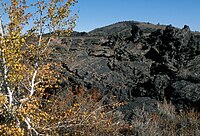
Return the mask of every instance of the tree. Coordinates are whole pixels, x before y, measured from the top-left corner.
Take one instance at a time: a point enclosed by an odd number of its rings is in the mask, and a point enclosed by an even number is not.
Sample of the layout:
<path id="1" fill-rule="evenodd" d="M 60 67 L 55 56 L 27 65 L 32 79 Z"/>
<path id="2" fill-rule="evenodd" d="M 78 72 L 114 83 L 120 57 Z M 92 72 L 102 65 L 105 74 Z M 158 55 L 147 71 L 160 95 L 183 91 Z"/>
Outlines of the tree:
<path id="1" fill-rule="evenodd" d="M 65 33 L 69 36 L 76 24 L 76 14 L 71 14 L 71 7 L 78 1 L 74 0 L 38 0 L 34 3 L 29 3 L 25 0 L 11 0 L 9 4 L 0 0 L 1 4 L 0 8 L 2 13 L 3 22 L 0 17 L 0 100 L 1 114 L 5 120 L 0 123 L 0 133 L 7 135 L 23 135 L 26 129 L 39 135 L 39 133 L 36 128 L 38 128 L 37 124 L 47 121 L 51 118 L 47 113 L 41 110 L 41 97 L 46 88 L 51 88 L 53 84 L 60 83 L 59 74 L 54 68 L 60 66 L 49 60 L 49 56 L 52 51 L 50 47 L 52 40 L 61 33 Z M 49 33 L 49 35 L 45 35 L 45 33 Z"/>
<path id="2" fill-rule="evenodd" d="M 71 7 L 75 5 L 77 1 L 75 0 L 38 0 L 34 3 L 29 3 L 25 0 L 11 0 L 9 4 L 1 1 L 0 10 L 3 20 L 0 19 L 0 135 L 14 135 L 18 136 L 25 135 L 98 135 L 116 135 L 119 129 L 120 123 L 119 119 L 113 115 L 113 111 L 111 107 L 116 107 L 117 103 L 107 105 L 103 105 L 104 99 L 97 98 L 99 91 L 94 91 L 93 95 L 85 92 L 84 88 L 76 87 L 80 89 L 75 91 L 80 93 L 75 97 L 71 91 L 63 91 L 62 95 L 56 96 L 50 99 L 42 99 L 46 90 L 51 90 L 56 91 L 62 79 L 67 80 L 67 77 L 63 77 L 59 70 L 62 70 L 62 64 L 56 61 L 52 61 L 51 55 L 53 51 L 53 41 L 60 35 L 70 35 L 76 25 L 77 14 L 72 14 Z"/>

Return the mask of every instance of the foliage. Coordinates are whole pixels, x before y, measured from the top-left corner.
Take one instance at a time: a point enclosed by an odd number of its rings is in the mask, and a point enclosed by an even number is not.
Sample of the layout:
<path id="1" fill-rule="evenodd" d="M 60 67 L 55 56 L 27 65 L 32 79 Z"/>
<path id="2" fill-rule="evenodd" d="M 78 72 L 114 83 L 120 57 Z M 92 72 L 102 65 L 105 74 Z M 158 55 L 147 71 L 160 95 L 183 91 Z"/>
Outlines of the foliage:
<path id="1" fill-rule="evenodd" d="M 60 81 L 60 74 L 56 71 L 55 67 L 59 68 L 60 65 L 49 60 L 49 56 L 52 51 L 50 47 L 51 42 L 54 37 L 58 36 L 56 32 L 61 30 L 69 35 L 73 30 L 76 24 L 76 14 L 71 16 L 71 7 L 78 1 L 72 0 L 51 0 L 47 1 L 43 0 L 39 0 L 34 3 L 29 3 L 25 0 L 12 0 L 8 3 L 0 0 L 1 4 L 0 9 L 4 20 L 0 22 L 0 70 L 0 85 L 1 101 L 0 106 L 1 118 L 0 131 L 1 135 L 23 135 L 33 131 L 33 133 L 39 134 L 36 128 L 43 125 L 39 124 L 49 121 L 50 117 L 46 112 L 42 110 L 41 105 L 43 94 L 46 89 L 52 88 L 58 85 Z M 44 36 L 45 33 L 52 33 L 48 36 Z"/>
<path id="2" fill-rule="evenodd" d="M 9 112 L 7 108 L 1 110 L 0 118 L 1 116 L 0 131 L 1 135 L 30 135 L 34 134 L 39 135 L 84 135 L 118 135 L 120 129 L 123 124 L 122 116 L 114 110 L 121 104 L 116 102 L 105 105 L 103 103 L 106 97 L 102 98 L 97 97 L 98 92 L 95 90 L 87 91 L 81 88 L 76 96 L 75 96 L 71 89 L 58 95 L 53 95 L 50 99 L 46 100 L 40 99 L 38 97 L 30 98 L 28 101 L 20 103 L 22 104 L 21 108 L 15 110 L 15 116 L 13 119 L 12 113 Z M 5 99 L 1 97 L 2 101 L 1 106 L 3 109 L 3 100 Z"/>

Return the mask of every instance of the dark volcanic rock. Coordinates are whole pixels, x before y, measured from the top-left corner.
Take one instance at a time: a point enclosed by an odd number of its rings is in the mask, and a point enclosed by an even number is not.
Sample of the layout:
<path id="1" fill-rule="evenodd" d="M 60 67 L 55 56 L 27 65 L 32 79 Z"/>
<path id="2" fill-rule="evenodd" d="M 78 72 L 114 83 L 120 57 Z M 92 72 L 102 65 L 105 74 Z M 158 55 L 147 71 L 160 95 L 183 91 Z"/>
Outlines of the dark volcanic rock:
<path id="1" fill-rule="evenodd" d="M 129 103 L 122 106 L 117 110 L 121 111 L 125 116 L 124 117 L 125 120 L 130 120 L 132 116 L 136 113 L 138 112 L 136 111 L 142 110 L 149 113 L 158 112 L 158 104 L 159 102 L 157 100 L 149 98 L 150 97 L 138 97 L 134 99 L 130 102 Z"/>
<path id="2" fill-rule="evenodd" d="M 193 59 L 188 62 L 187 65 L 180 70 L 178 77 L 181 79 L 192 82 L 193 83 L 200 83 L 200 55 L 197 56 Z"/>
<path id="3" fill-rule="evenodd" d="M 167 74 L 168 78 L 165 82 L 165 88 L 164 90 L 165 94 L 164 96 L 168 98 L 173 99 L 174 104 L 179 105 L 186 105 L 190 107 L 192 106 L 198 105 L 199 99 L 199 95 L 197 95 L 200 91 L 198 87 L 199 76 L 199 72 L 198 68 L 200 63 L 199 56 L 195 56 L 199 54 L 198 48 L 200 42 L 196 38 L 191 32 L 188 26 L 184 26 L 184 28 L 180 30 L 175 28 L 171 26 L 167 26 L 164 31 L 158 30 L 161 32 L 152 33 L 149 38 L 148 42 L 151 46 L 149 51 L 145 56 L 150 59 L 155 61 L 152 66 L 151 71 L 153 75 Z M 195 95 L 195 100 L 193 99 Z M 156 86 L 156 82 L 154 85 Z M 163 81 L 163 79 L 160 80 Z M 182 82 L 179 81 L 182 80 Z"/>
<path id="4" fill-rule="evenodd" d="M 179 108 L 187 108 L 189 105 L 189 107 L 198 108 L 196 109 L 200 110 L 200 83 L 197 84 L 193 83 L 183 80 L 179 81 L 178 81 L 172 84 L 172 87 L 173 91 L 171 99 L 173 103 L 174 102 L 178 107 Z M 182 104 L 187 104 L 187 107 L 182 107 L 184 106 L 186 106 Z"/>
<path id="5" fill-rule="evenodd" d="M 96 87 L 101 91 L 102 95 L 114 96 L 121 101 L 130 101 L 130 105 L 135 105 L 134 99 L 144 97 L 150 99 L 163 100 L 165 97 L 178 107 L 194 107 L 199 108 L 198 104 L 200 101 L 200 36 L 191 32 L 188 26 L 186 26 L 182 29 L 175 28 L 170 25 L 163 29 L 154 29 L 149 35 L 143 31 L 146 29 L 140 29 L 140 25 L 134 23 L 132 29 L 132 36 L 126 35 L 129 37 L 122 37 L 118 35 L 106 36 L 98 36 L 94 31 L 88 34 L 83 33 L 83 36 L 71 37 L 71 40 L 66 39 L 62 39 L 63 44 L 61 50 L 68 59 L 61 59 L 62 63 L 66 66 L 66 76 L 73 78 L 73 84 L 82 84 L 89 88 Z M 109 30 L 114 27 L 109 26 L 105 31 Z M 101 28 L 101 32 L 105 32 Z M 117 30 L 121 30 L 119 27 Z M 64 45 L 65 51 L 63 48 Z"/>

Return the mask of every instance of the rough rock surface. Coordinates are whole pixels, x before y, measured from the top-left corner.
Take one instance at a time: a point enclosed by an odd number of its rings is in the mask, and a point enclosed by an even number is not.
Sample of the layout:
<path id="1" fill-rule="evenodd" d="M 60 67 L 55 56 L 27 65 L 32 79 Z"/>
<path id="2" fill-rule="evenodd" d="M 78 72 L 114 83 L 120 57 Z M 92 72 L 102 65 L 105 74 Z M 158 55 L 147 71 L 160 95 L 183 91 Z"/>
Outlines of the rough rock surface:
<path id="1" fill-rule="evenodd" d="M 171 101 L 178 108 L 183 108 L 187 107 L 200 109 L 200 36 L 191 32 L 188 26 L 184 26 L 184 28 L 179 29 L 170 25 L 163 29 L 156 29 L 152 32 L 148 34 L 144 32 L 137 26 L 132 26 L 132 36 L 122 37 L 118 35 L 104 36 L 84 36 L 65 38 L 61 38 L 62 44 L 56 48 L 58 53 L 56 57 L 61 60 L 66 69 L 66 75 L 69 77 L 73 84 L 82 84 L 88 88 L 96 87 L 100 90 L 102 95 L 115 95 L 119 101 L 129 101 L 131 105 L 135 105 L 134 99 L 139 98 L 147 98 L 153 100 L 161 101 L 165 98 Z"/>

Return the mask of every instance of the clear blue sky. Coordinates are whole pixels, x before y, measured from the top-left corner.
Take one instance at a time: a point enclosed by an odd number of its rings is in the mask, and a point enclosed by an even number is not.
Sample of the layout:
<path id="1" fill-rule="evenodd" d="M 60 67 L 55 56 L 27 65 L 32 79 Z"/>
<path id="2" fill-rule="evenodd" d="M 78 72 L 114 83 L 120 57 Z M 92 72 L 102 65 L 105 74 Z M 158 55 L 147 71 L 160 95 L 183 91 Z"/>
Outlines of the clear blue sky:
<path id="1" fill-rule="evenodd" d="M 200 0 L 79 0 L 78 4 L 75 7 L 76 10 L 79 10 L 79 17 L 75 31 L 89 31 L 95 28 L 108 25 L 114 23 L 121 21 L 125 21 L 132 20 L 137 21 L 148 22 L 156 24 L 158 23 L 163 24 L 171 24 L 177 27 L 183 27 L 185 24 L 190 26 L 191 30 L 195 31 L 200 31 Z"/>
<path id="2" fill-rule="evenodd" d="M 71 9 L 75 12 L 78 12 L 79 20 L 78 18 L 77 25 L 75 28 L 76 31 L 85 31 L 87 32 L 99 27 L 105 26 L 111 24 L 121 21 L 127 21 L 131 20 L 144 22 L 148 22 L 156 24 L 158 23 L 163 24 L 167 24 L 165 25 L 171 24 L 176 27 L 182 28 L 185 24 L 190 26 L 191 30 L 196 31 L 200 31 L 200 0 L 78 0 L 78 4 L 74 5 L 76 6 Z M 30 3 L 38 0 L 27 0 Z M 10 0 L 2 0 L 5 2 L 10 2 Z M 49 0 L 44 0 L 47 1 Z"/>

